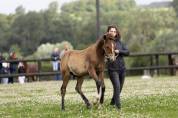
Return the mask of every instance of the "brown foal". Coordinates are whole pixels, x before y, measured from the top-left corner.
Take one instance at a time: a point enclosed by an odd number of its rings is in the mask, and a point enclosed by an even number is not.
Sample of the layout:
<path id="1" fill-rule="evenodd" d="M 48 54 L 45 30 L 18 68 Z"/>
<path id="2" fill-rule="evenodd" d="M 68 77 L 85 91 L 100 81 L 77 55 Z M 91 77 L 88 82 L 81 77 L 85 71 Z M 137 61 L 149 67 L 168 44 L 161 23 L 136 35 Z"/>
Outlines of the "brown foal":
<path id="1" fill-rule="evenodd" d="M 65 108 L 64 103 L 64 99 L 66 91 L 66 88 L 70 78 L 71 73 L 72 74 L 76 77 L 77 77 L 77 83 L 75 89 L 81 96 L 85 103 L 87 107 L 87 108 L 91 108 L 91 105 L 88 99 L 86 98 L 81 89 L 83 82 L 84 79 L 82 78 L 86 75 L 88 75 L 94 79 L 96 83 L 97 89 L 98 94 L 101 94 L 100 99 L 99 99 L 101 104 L 103 103 L 104 99 L 105 86 L 104 82 L 104 78 L 105 60 L 106 58 L 111 59 L 109 60 L 114 61 L 116 57 L 115 54 L 114 49 L 115 51 L 115 47 L 114 36 L 113 38 L 110 34 L 106 33 L 98 40 L 93 44 L 87 48 L 83 50 L 72 50 L 65 53 L 61 60 L 61 72 L 63 80 L 63 82 L 61 88 L 61 94 L 62 98 L 61 103 L 62 110 L 66 109 Z"/>

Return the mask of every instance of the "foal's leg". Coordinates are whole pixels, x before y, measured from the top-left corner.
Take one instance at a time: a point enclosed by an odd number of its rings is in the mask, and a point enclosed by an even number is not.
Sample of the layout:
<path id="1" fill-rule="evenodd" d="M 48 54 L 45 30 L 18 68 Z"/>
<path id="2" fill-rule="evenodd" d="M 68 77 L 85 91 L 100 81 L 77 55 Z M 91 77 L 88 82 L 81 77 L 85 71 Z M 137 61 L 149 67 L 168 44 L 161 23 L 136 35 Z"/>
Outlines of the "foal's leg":
<path id="1" fill-rule="evenodd" d="M 87 108 L 91 108 L 91 105 L 89 101 L 83 93 L 81 89 L 83 82 L 84 79 L 82 78 L 77 78 L 77 82 L 75 90 L 79 93 L 82 98 L 87 106 Z"/>
<path id="2" fill-rule="evenodd" d="M 70 75 L 70 73 L 64 73 L 63 76 L 64 74 L 63 78 L 63 82 L 61 88 L 61 97 L 62 95 L 61 104 L 61 109 L 64 110 L 65 110 L 64 101 L 65 94 L 66 92 L 66 88 L 69 81 Z"/>
<path id="3" fill-rule="evenodd" d="M 104 73 L 103 72 L 99 72 L 98 75 L 100 82 L 101 80 L 101 85 L 100 85 L 96 82 L 97 89 L 98 97 L 97 99 L 99 99 L 101 104 L 103 103 L 104 99 L 105 88 L 104 79 Z"/>
<path id="4" fill-rule="evenodd" d="M 100 91 L 101 85 L 99 85 L 99 83 L 95 81 L 97 89 L 97 90 L 96 103 L 98 103 L 98 100 L 99 102 L 101 95 L 100 97 L 101 89 Z"/>
<path id="5" fill-rule="evenodd" d="M 35 76 L 32 76 L 32 80 L 33 82 L 36 81 Z"/>
<path id="6" fill-rule="evenodd" d="M 101 88 L 102 91 L 100 101 L 101 105 L 104 101 L 104 97 L 105 91 L 105 85 L 103 80 Z"/>
<path id="7" fill-rule="evenodd" d="M 102 104 L 104 101 L 105 88 L 104 79 L 104 72 L 100 72 L 99 74 L 99 78 L 102 82 L 101 83 L 100 89 L 101 87 L 100 92 L 101 92 L 100 103 Z"/>
<path id="8" fill-rule="evenodd" d="M 103 81 L 99 80 L 98 75 L 97 76 L 96 71 L 94 67 L 92 66 L 91 65 L 88 69 L 88 71 L 89 75 L 93 78 L 98 86 L 101 86 L 102 82 Z"/>
<path id="9" fill-rule="evenodd" d="M 99 94 L 100 90 L 100 85 L 95 81 L 97 89 L 97 93 Z"/>

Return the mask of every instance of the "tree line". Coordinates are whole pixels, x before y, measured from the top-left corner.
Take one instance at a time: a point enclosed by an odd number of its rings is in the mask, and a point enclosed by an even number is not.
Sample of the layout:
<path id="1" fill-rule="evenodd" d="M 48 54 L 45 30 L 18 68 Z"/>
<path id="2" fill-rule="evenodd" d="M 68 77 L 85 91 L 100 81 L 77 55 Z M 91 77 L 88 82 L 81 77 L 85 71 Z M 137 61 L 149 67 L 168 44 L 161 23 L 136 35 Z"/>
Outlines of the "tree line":
<path id="1" fill-rule="evenodd" d="M 64 41 L 68 41 L 73 45 L 74 49 L 82 49 L 95 42 L 96 40 L 96 11 L 95 0 L 79 0 L 64 4 L 60 9 L 57 2 L 51 2 L 46 10 L 44 9 L 38 12 L 34 11 L 27 12 L 23 6 L 16 7 L 16 13 L 7 15 L 5 14 L 0 14 L 0 48 L 1 52 L 7 52 L 11 50 L 17 50 L 21 55 L 25 56 L 34 54 L 39 46 L 43 44 L 49 43 L 54 44 Z M 100 0 L 100 12 L 101 35 L 105 32 L 108 25 L 113 24 L 117 25 L 120 29 L 123 41 L 127 44 L 130 51 L 133 52 L 155 52 L 162 51 L 160 52 L 171 51 L 178 51 L 178 39 L 177 41 L 178 31 L 177 32 L 178 24 L 177 16 L 178 12 L 178 2 L 175 0 L 171 3 L 173 7 L 165 8 L 146 8 L 137 6 L 134 0 Z"/>

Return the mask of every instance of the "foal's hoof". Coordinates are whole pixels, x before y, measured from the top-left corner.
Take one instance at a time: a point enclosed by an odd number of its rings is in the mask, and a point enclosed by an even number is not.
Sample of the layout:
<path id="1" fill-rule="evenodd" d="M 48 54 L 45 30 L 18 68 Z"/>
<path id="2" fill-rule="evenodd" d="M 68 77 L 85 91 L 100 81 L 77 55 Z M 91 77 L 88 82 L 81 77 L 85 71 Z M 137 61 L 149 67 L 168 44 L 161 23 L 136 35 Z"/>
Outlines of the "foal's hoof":
<path id="1" fill-rule="evenodd" d="M 100 104 L 98 105 L 98 109 L 102 109 L 102 106 L 104 105 Z"/>
<path id="2" fill-rule="evenodd" d="M 100 99 L 100 104 L 103 104 L 104 102 L 104 100 Z"/>
<path id="3" fill-rule="evenodd" d="M 65 108 L 63 107 L 60 109 L 63 111 L 65 111 Z"/>
<path id="4" fill-rule="evenodd" d="M 87 107 L 87 109 L 91 109 L 92 108 L 91 104 L 88 104 Z"/>
<path id="5" fill-rule="evenodd" d="M 100 97 L 98 94 L 94 97 L 93 101 L 93 105 L 95 105 L 99 103 Z"/>

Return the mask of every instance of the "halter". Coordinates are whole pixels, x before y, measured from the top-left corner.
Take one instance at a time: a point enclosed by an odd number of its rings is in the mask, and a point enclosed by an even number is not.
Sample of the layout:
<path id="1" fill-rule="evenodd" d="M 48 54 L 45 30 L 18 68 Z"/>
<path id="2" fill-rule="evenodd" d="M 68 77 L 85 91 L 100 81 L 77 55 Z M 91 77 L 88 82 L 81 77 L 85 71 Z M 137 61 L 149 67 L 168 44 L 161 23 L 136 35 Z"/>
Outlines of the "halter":
<path id="1" fill-rule="evenodd" d="M 105 58 L 107 59 L 111 59 L 109 58 L 113 56 L 113 53 L 111 54 L 106 54 L 106 50 L 103 45 L 103 49 L 105 53 L 103 54 L 105 54 Z M 113 51 L 115 54 L 113 47 L 114 44 L 112 42 L 112 53 Z M 114 59 L 116 59 L 118 55 L 119 54 L 115 55 L 114 53 Z M 104 46 L 105 44 L 105 39 L 104 41 Z"/>

